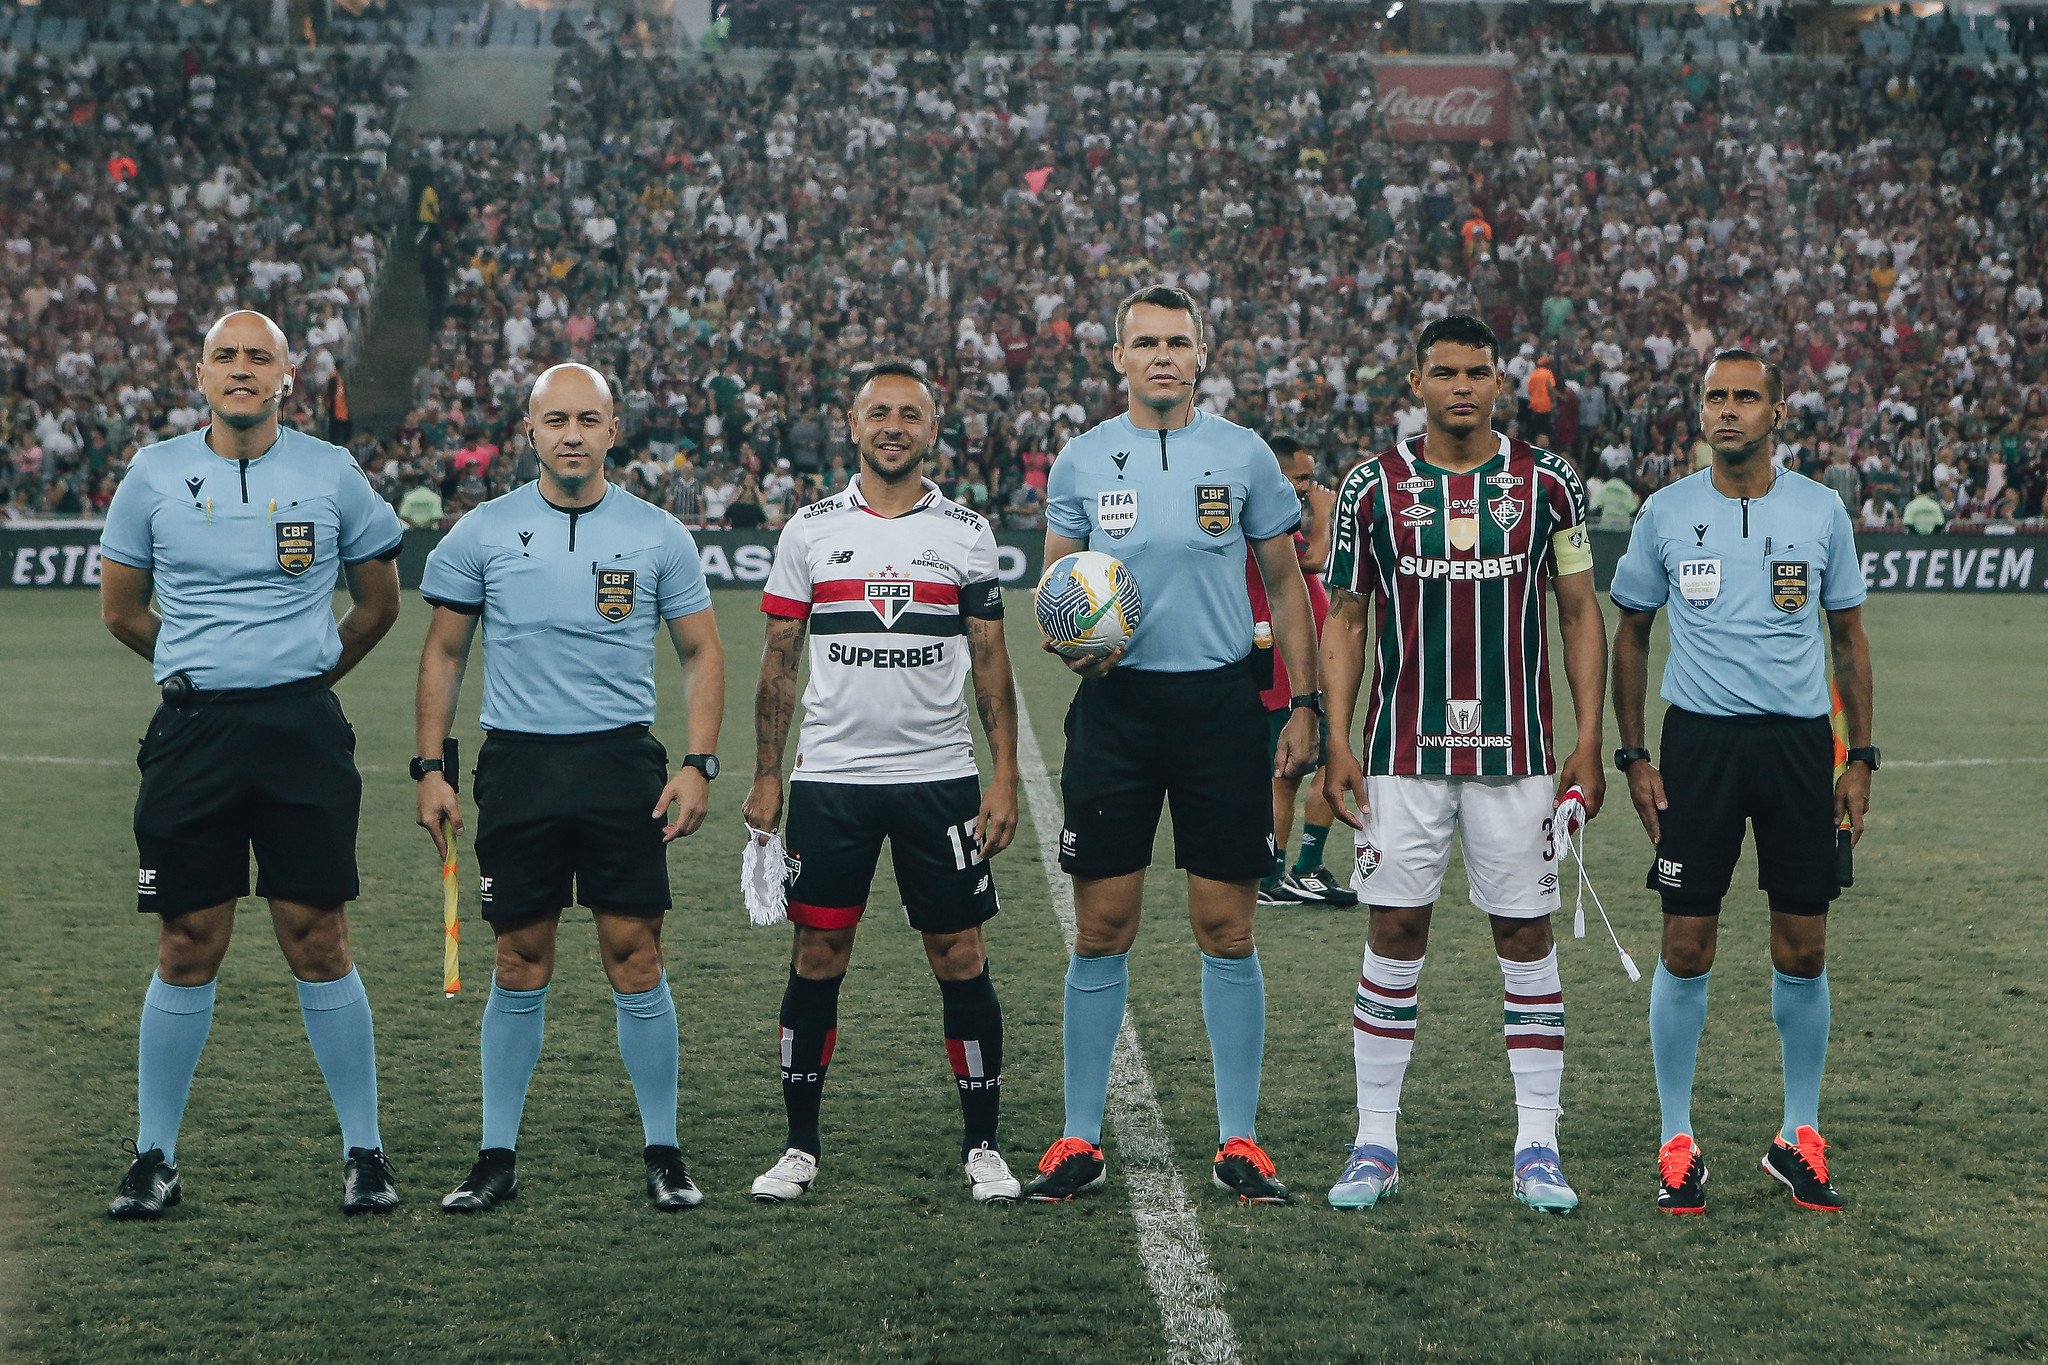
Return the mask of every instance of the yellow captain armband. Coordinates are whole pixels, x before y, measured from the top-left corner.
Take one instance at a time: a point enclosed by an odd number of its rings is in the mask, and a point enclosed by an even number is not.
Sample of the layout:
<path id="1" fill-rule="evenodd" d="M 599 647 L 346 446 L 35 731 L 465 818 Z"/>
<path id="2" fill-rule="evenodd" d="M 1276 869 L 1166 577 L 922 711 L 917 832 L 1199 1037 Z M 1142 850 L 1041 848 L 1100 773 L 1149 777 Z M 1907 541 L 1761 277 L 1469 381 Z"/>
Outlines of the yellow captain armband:
<path id="1" fill-rule="evenodd" d="M 1593 561 L 1587 529 L 1583 524 L 1559 531 L 1552 538 L 1552 555 L 1558 576 L 1563 577 L 1593 569 Z"/>

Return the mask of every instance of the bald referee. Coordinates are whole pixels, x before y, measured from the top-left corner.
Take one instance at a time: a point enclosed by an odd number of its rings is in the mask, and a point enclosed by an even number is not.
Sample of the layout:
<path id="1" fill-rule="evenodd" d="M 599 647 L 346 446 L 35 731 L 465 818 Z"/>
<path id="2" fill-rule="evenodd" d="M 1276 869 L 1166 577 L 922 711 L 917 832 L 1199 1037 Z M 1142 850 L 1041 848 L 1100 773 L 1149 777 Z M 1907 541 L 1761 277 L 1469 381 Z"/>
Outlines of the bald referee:
<path id="1" fill-rule="evenodd" d="M 133 1159 L 108 1210 L 117 1219 L 154 1219 L 182 1198 L 176 1148 L 185 1105 L 212 1019 L 216 979 L 232 931 L 237 898 L 248 894 L 251 846 L 277 938 L 294 975 L 306 1030 L 341 1121 L 345 1213 L 385 1212 L 399 1201 L 380 1138 L 374 1030 L 364 985 L 351 959 L 344 905 L 359 894 L 355 848 L 361 788 L 353 733 L 331 688 L 391 629 L 399 609 L 396 563 L 403 529 L 347 451 L 280 425 L 278 413 L 293 384 L 285 335 L 263 314 L 238 310 L 208 330 L 195 376 L 213 417 L 207 428 L 138 450 L 110 506 L 101 544 L 103 621 L 118 640 L 149 661 L 163 696 L 138 752 L 142 781 L 134 813 L 139 911 L 159 915 L 158 966 L 145 997 L 138 1052 L 138 1128 Z M 332 593 L 344 577 L 354 605 L 336 626 Z"/>
<path id="2" fill-rule="evenodd" d="M 698 829 L 705 817 L 724 699 L 722 650 L 696 546 L 673 516 L 606 481 L 606 460 L 621 431 L 605 378 L 573 362 L 544 371 L 530 391 L 526 427 L 541 468 L 538 479 L 467 513 L 429 557 L 421 592 L 435 607 L 423 653 L 416 697 L 418 819 L 445 857 L 443 822 L 462 828 L 461 808 L 441 761 L 477 623 L 485 633 L 484 729 L 475 775 L 483 914 L 497 939 L 494 982 L 482 1019 L 483 1141 L 470 1175 L 441 1202 L 449 1213 L 482 1213 L 517 1195 L 516 1144 L 527 1091 L 540 1051 L 560 913 L 574 899 L 592 910 L 603 966 L 613 989 L 618 1045 L 639 1106 L 646 1195 L 663 1212 L 693 1207 L 703 1199 L 679 1151 L 677 1111 L 679 1039 L 660 938 L 670 897 L 665 845 Z M 690 750 L 673 770 L 654 735 L 656 640 L 664 624 L 684 668 Z"/>
<path id="3" fill-rule="evenodd" d="M 1615 759 L 1655 851 L 1647 885 L 1662 896 L 1665 926 L 1650 998 L 1650 1030 L 1663 1126 L 1659 1156 L 1659 1209 L 1668 1214 L 1702 1214 L 1707 1167 L 1691 1123 L 1691 1095 L 1722 906 L 1748 823 L 1753 831 L 1760 888 L 1769 899 L 1773 1018 L 1781 1038 L 1784 1106 L 1782 1124 L 1761 1164 L 1802 1209 L 1839 1210 L 1818 1115 L 1831 1012 L 1825 957 L 1828 911 L 1841 890 L 1836 828 L 1860 838 L 1879 750 L 1871 743 L 1874 683 L 1860 611 L 1866 590 L 1846 509 L 1830 488 L 1771 464 L 1770 451 L 1786 410 L 1778 367 L 1752 351 L 1733 349 L 1715 355 L 1703 378 L 1698 417 L 1713 451 L 1712 465 L 1656 492 L 1644 504 L 1610 590 L 1621 614 L 1614 638 L 1614 707 L 1622 746 Z M 1671 646 L 1660 693 L 1667 702 L 1658 764 L 1644 742 L 1650 630 L 1656 612 L 1669 603 Z M 1828 646 L 1850 736 L 1846 768 L 1835 780 L 1827 666 Z"/>

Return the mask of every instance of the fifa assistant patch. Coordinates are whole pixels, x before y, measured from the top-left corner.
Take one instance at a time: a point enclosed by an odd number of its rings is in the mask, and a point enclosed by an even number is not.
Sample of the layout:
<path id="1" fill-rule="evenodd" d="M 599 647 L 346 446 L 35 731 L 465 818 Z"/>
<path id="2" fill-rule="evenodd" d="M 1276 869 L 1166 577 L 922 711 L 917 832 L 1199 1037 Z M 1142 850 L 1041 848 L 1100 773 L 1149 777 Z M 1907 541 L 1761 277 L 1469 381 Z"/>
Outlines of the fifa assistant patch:
<path id="1" fill-rule="evenodd" d="M 1586 870 L 1583 845 L 1586 814 L 1583 790 L 1574 784 L 1559 796 L 1551 825 L 1552 839 L 1576 862 L 1578 883 L 1574 911 L 1574 938 L 1585 938 L 1584 900 L 1590 894 L 1621 960 L 1625 972 L 1631 982 L 1639 982 L 1642 974 L 1629 953 L 1622 947 Z"/>
<path id="2" fill-rule="evenodd" d="M 749 825 L 742 858 L 741 890 L 750 923 L 757 926 L 772 926 L 786 921 L 786 896 L 785 885 L 786 865 L 796 861 L 787 855 L 782 841 L 777 833 L 758 830 Z"/>

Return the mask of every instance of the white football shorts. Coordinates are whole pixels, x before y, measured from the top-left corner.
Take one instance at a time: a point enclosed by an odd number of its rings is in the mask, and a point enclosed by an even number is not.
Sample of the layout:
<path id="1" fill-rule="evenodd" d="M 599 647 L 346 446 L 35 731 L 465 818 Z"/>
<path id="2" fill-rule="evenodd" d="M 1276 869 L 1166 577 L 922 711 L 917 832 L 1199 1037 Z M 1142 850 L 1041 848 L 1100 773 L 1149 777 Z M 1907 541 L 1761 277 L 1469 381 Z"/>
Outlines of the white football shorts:
<path id="1" fill-rule="evenodd" d="M 1413 908 L 1434 903 L 1441 895 L 1454 830 L 1460 835 L 1472 904 L 1489 914 L 1509 918 L 1535 918 L 1560 908 L 1557 847 L 1552 834 L 1555 780 L 1549 775 L 1491 777 L 1372 776 L 1367 777 L 1368 812 L 1364 830 L 1355 834 L 1355 860 L 1351 885 L 1366 905 Z"/>

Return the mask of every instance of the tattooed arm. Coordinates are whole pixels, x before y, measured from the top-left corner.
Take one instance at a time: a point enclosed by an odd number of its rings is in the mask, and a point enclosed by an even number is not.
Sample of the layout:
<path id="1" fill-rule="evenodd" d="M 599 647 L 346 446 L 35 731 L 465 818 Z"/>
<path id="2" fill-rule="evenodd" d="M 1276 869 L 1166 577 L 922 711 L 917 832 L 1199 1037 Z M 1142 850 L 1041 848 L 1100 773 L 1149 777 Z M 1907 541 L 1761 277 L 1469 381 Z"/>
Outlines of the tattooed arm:
<path id="1" fill-rule="evenodd" d="M 806 620 L 770 617 L 756 692 L 756 770 L 753 784 L 743 806 L 743 817 L 755 830 L 774 831 L 779 827 L 783 807 L 782 768 L 788 732 L 795 710 L 800 666 L 807 630 Z"/>
<path id="2" fill-rule="evenodd" d="M 967 619 L 973 686 L 981 723 L 993 755 L 993 773 L 978 816 L 977 835 L 982 857 L 992 857 L 1010 844 L 1017 829 L 1019 785 L 1017 707 L 1014 680 L 1001 619 Z"/>

